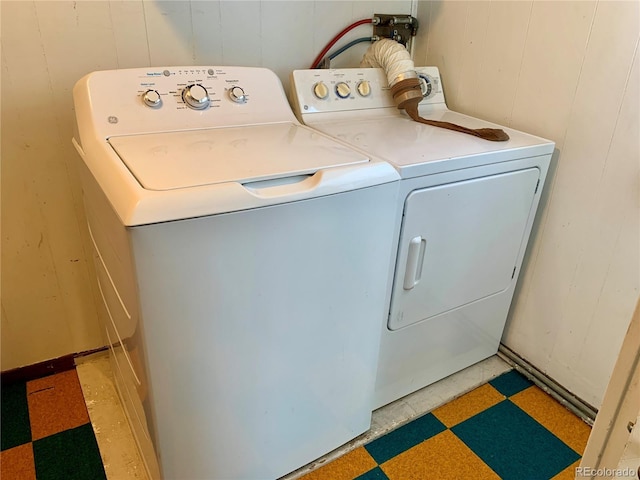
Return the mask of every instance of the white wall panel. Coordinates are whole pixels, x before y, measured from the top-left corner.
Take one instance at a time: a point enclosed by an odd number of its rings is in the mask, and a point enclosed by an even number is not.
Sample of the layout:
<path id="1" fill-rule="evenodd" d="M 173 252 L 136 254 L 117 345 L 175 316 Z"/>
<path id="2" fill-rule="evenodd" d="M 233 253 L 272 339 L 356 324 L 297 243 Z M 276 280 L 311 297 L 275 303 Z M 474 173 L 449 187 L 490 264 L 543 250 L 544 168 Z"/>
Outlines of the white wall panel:
<path id="1" fill-rule="evenodd" d="M 616 170 L 619 159 L 610 159 L 609 151 L 628 79 L 638 32 L 637 20 L 632 17 L 621 2 L 604 2 L 599 4 L 590 35 L 570 116 L 561 159 L 559 163 L 540 252 L 527 303 L 521 319 L 537 316 L 559 320 L 563 328 L 553 330 L 557 336 L 552 344 L 539 349 L 549 355 L 549 362 L 572 374 L 572 365 L 583 371 L 582 379 L 592 371 L 610 371 L 616 358 L 611 352 L 618 352 L 622 337 L 612 344 L 589 354 L 586 364 L 577 361 L 583 356 L 584 346 L 576 345 L 569 349 L 564 347 L 574 340 L 576 331 L 586 331 L 588 340 L 594 312 L 614 250 L 614 239 L 620 229 L 620 208 L 631 203 L 619 202 L 620 186 L 604 184 L 603 172 L 606 164 Z M 620 334 L 626 331 L 629 318 L 613 318 L 608 320 L 608 328 Z M 553 273 L 556 281 L 545 281 Z M 593 95 L 606 90 L 607 95 Z M 598 395 L 604 394 L 604 384 Z M 533 306 L 543 302 L 543 307 Z"/>
<path id="2" fill-rule="evenodd" d="M 577 79 L 584 57 L 584 53 L 579 62 L 575 61 L 575 82 L 572 75 L 567 74 L 567 85 L 564 90 L 572 91 L 572 96 L 560 103 L 547 106 L 550 117 L 568 117 L 549 135 L 557 142 L 562 154 L 557 173 L 552 182 L 547 182 L 547 194 L 551 195 L 552 200 L 546 213 L 552 218 L 545 217 L 542 227 L 544 235 L 538 246 L 543 249 L 541 253 L 536 252 L 536 270 L 523 293 L 523 301 L 517 301 L 517 308 L 529 308 L 527 312 L 516 311 L 514 318 L 530 318 L 534 314 L 540 317 L 539 323 L 522 325 L 519 334 L 538 349 L 538 355 L 549 356 L 555 342 L 555 338 L 547 339 L 550 335 L 555 336 L 557 332 L 558 315 L 563 310 L 566 297 L 575 273 L 576 257 L 577 253 L 575 247 L 581 243 L 581 239 L 575 237 L 572 231 L 579 228 L 580 223 L 572 216 L 589 214 L 588 200 L 583 190 L 580 195 L 576 195 L 576 190 L 587 188 L 581 175 L 596 165 L 599 160 L 585 162 L 582 155 L 571 155 L 567 149 L 562 147 L 566 131 L 571 128 L 574 136 L 578 142 L 586 140 L 601 142 L 608 139 L 607 135 L 588 138 L 581 138 L 584 133 L 575 123 L 570 126 L 569 118 L 571 105 L 575 99 L 573 92 L 577 89 Z M 545 282 L 541 275 L 548 275 L 551 271 L 556 279 L 552 282 Z M 571 171 L 572 165 L 579 170 L 571 175 L 564 174 Z M 546 341 L 539 341 L 535 334 L 543 334 Z M 577 208 L 571 208 L 567 202 L 578 202 Z M 577 35 L 581 37 L 589 34 L 581 31 Z M 571 120 L 580 122 L 580 118 L 573 117 Z M 533 69 L 533 65 L 528 65 L 528 69 Z M 531 287 L 531 283 L 536 284 L 535 288 Z"/>
<path id="3" fill-rule="evenodd" d="M 223 48 L 224 42 L 223 35 L 221 11 L 221 2 L 217 1 L 197 1 L 191 3 L 192 24 L 194 40 L 195 63 L 205 65 L 223 65 Z"/>
<path id="4" fill-rule="evenodd" d="M 488 29 L 488 22 L 491 9 L 491 2 L 477 1 L 469 4 L 465 29 L 462 40 L 465 47 L 461 51 L 462 53 L 459 58 L 459 72 L 457 78 L 450 79 L 456 81 L 453 90 L 456 100 L 456 104 L 463 108 L 471 114 L 477 113 L 474 107 L 474 101 L 478 94 L 478 81 L 480 77 L 485 56 L 483 55 Z"/>
<path id="5" fill-rule="evenodd" d="M 566 302 L 575 307 L 567 312 L 566 319 L 569 329 L 560 330 L 551 358 L 553 363 L 564 365 L 578 365 L 579 379 L 608 378 L 615 361 L 615 354 L 619 349 L 629 321 L 628 312 L 633 309 L 633 301 L 640 288 L 640 216 L 639 193 L 640 126 L 638 118 L 640 78 L 637 46 L 633 67 L 625 85 L 617 85 L 613 91 L 624 91 L 624 98 L 610 98 L 620 109 L 611 118 L 613 131 L 605 151 L 600 158 L 604 160 L 593 173 L 594 188 L 589 218 L 585 220 L 580 261 Z M 608 9 L 617 10 L 620 15 L 615 18 L 618 33 L 633 35 L 633 20 L 625 9 L 613 3 L 600 5 L 598 15 Z M 573 341 L 570 329 L 580 329 L 585 323 L 587 331 L 585 342 L 581 349 L 568 351 L 561 347 Z M 602 65 L 606 66 L 607 49 L 600 49 Z M 604 385 L 597 385 L 599 397 L 604 395 Z M 615 78 L 619 79 L 628 72 L 618 72 Z M 606 124 L 604 118 L 599 124 L 603 129 Z M 609 40 L 617 35 L 604 34 Z M 619 59 L 616 66 L 626 63 Z M 594 110 L 592 119 L 599 115 Z M 624 32 L 626 26 L 632 28 Z"/>
<path id="6" fill-rule="evenodd" d="M 457 108 L 457 88 L 461 74 L 461 63 L 464 47 L 464 35 L 469 7 L 469 2 L 461 2 L 433 1 L 431 5 L 430 23 L 427 27 L 428 37 L 428 50 L 424 65 L 434 65 L 439 67 L 442 78 L 445 95 L 451 108 Z"/>
<path id="7" fill-rule="evenodd" d="M 193 31 L 191 21 L 191 3 L 186 1 L 162 1 L 144 0 L 143 4 L 147 37 L 149 48 L 151 66 L 180 65 L 194 64 L 195 49 L 193 39 Z"/>
<path id="8" fill-rule="evenodd" d="M 474 115 L 501 124 L 510 123 L 520 70 L 522 63 L 524 49 L 532 6 L 532 2 L 525 1 L 509 2 L 491 2 L 486 30 L 486 36 L 478 54 L 480 61 L 480 67 L 474 78 L 475 91 L 473 96 L 467 100 L 470 108 Z"/>
<path id="9" fill-rule="evenodd" d="M 259 1 L 226 1 L 221 3 L 221 18 L 223 53 L 222 60 L 225 65 L 264 66 L 262 60 L 263 49 L 262 40 L 261 9 L 262 5 Z"/>
<path id="10" fill-rule="evenodd" d="M 103 345 L 96 317 L 101 314 L 89 250 L 79 183 L 74 165 L 76 155 L 70 143 L 73 123 L 72 87 L 81 76 L 95 70 L 147 66 L 209 64 L 262 66 L 273 69 L 285 83 L 293 68 L 306 68 L 328 40 L 353 21 L 376 13 L 410 13 L 411 0 L 377 2 L 243 1 L 185 1 L 115 0 L 107 1 L 40 1 L 0 2 L 2 29 L 2 288 L 2 370 L 6 370 Z M 355 50 L 340 57 L 341 66 L 357 66 L 363 51 Z M 370 25 L 353 32 L 356 36 L 371 35 Z M 336 47 L 345 45 L 346 37 Z"/>
<path id="11" fill-rule="evenodd" d="M 118 68 L 132 68 L 150 65 L 150 58 L 149 45 L 147 41 L 147 35 L 144 6 L 141 0 L 136 1 L 128 0 L 113 0 L 109 3 L 110 19 L 113 30 Z"/>
<path id="12" fill-rule="evenodd" d="M 48 68 L 48 74 L 57 106 L 62 107 L 58 100 L 69 95 L 74 82 L 83 75 L 95 70 L 116 68 L 117 62 L 114 34 L 110 17 L 109 4 L 105 2 L 86 2 L 60 1 L 48 2 L 35 2 L 39 31 Z"/>
<path id="13" fill-rule="evenodd" d="M 443 79 L 449 107 L 555 140 L 557 146 L 551 178 L 547 179 L 545 196 L 538 217 L 503 342 L 585 400 L 598 407 L 640 289 L 640 239 L 638 105 L 637 47 L 639 35 L 639 4 L 635 2 L 491 2 L 482 13 L 478 2 L 433 2 L 430 6 L 425 63 L 439 66 L 446 74 Z"/>
<path id="14" fill-rule="evenodd" d="M 59 111 L 43 38 L 49 26 L 39 24 L 40 6 L 30 2 L 11 2 L 2 4 L 3 77 L 2 86 L 2 224 L 3 228 L 2 273 L 4 280 L 2 294 L 2 369 L 23 365 L 32 357 L 30 352 L 37 352 L 40 360 L 101 346 L 102 342 L 96 322 L 95 295 L 91 288 L 91 267 L 85 252 L 79 225 L 79 190 L 70 171 L 60 132 L 70 130 L 59 124 L 64 115 Z M 64 8 L 71 5 L 57 4 Z M 54 15 L 47 22 L 56 20 Z"/>
<path id="15" fill-rule="evenodd" d="M 416 36 L 414 39 L 413 52 L 415 65 L 420 66 L 425 66 L 427 61 L 428 43 L 430 37 L 428 34 L 428 30 L 430 26 L 433 7 L 433 2 L 424 0 L 418 0 L 416 3 L 417 12 L 415 14 L 419 24 L 419 28 Z"/>
<path id="16" fill-rule="evenodd" d="M 292 69 L 299 68 L 307 68 L 312 59 L 313 45 L 313 37 L 310 33 L 314 27 L 314 2 L 268 1 L 262 3 L 261 12 L 263 60 L 263 65 L 267 65 L 282 78 L 285 89 L 288 89 L 289 81 L 289 75 Z M 285 11 L 297 21 L 284 24 L 282 20 L 282 15 Z M 287 47 L 287 54 L 283 55 L 282 50 L 283 42 Z"/>
<path id="17" fill-rule="evenodd" d="M 531 15 L 532 2 L 523 1 L 515 2 L 432 2 L 420 1 L 419 6 L 419 16 L 425 15 L 422 31 L 419 35 L 420 43 L 416 48 L 416 63 L 421 65 L 438 64 L 444 79 L 447 102 L 450 108 L 464 111 L 469 114 L 502 124 L 510 124 L 523 58 L 524 47 Z M 431 48 L 427 46 L 428 42 L 434 42 Z"/>
<path id="18" fill-rule="evenodd" d="M 593 20 L 596 2 L 586 0 L 577 2 L 557 2 L 535 1 L 532 9 L 510 125 L 514 128 L 523 129 L 527 128 L 531 133 L 555 139 L 560 149 L 567 126 L 579 77 L 591 24 Z"/>

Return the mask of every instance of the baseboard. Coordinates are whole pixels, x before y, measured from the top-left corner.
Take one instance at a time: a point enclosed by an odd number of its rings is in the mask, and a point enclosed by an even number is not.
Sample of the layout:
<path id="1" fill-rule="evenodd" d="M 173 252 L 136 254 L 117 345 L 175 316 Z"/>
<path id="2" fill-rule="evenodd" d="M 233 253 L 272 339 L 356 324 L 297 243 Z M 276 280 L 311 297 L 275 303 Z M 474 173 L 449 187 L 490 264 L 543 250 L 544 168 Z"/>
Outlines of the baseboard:
<path id="1" fill-rule="evenodd" d="M 499 347 L 498 356 L 501 358 L 543 390 L 563 405 L 590 425 L 593 425 L 597 412 L 595 408 L 575 395 L 538 369 L 516 353 L 501 343 Z"/>
<path id="2" fill-rule="evenodd" d="M 23 382 L 63 372 L 75 368 L 75 360 L 76 358 L 92 354 L 106 350 L 108 347 L 104 346 L 99 348 L 81 352 L 69 354 L 56 358 L 30 365 L 0 372 L 0 382 L 2 386 L 19 382 Z"/>

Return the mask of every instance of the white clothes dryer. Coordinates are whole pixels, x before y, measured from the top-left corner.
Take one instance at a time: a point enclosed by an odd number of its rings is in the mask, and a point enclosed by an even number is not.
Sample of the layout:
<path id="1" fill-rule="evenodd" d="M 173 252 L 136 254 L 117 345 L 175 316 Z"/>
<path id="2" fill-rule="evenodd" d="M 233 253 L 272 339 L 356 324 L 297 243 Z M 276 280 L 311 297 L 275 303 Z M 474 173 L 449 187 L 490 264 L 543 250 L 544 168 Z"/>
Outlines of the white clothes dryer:
<path id="1" fill-rule="evenodd" d="M 376 386 L 376 407 L 382 406 L 496 353 L 501 338 L 554 146 L 553 142 L 508 128 L 504 129 L 511 138 L 505 142 L 493 142 L 472 136 L 415 122 L 394 105 L 384 70 L 375 68 L 327 70 L 299 70 L 292 73 L 291 100 L 297 115 L 305 124 L 348 143 L 363 152 L 382 158 L 394 166 L 402 176 L 394 237 L 395 272 L 390 275 Z M 449 110 L 446 104 L 437 67 L 422 67 L 417 69 L 422 82 L 424 97 L 419 106 L 419 114 L 427 119 L 454 123 L 471 128 L 494 128 L 499 126 Z"/>
<path id="2" fill-rule="evenodd" d="M 80 172 L 98 279 L 108 317 L 105 324 L 118 389 L 151 478 L 274 479 L 294 470 L 369 429 L 387 275 L 390 267 L 399 174 L 391 166 L 297 122 L 276 76 L 268 69 L 239 67 L 152 67 L 90 73 L 74 86 L 77 129 L 74 143 L 81 157 Z"/>

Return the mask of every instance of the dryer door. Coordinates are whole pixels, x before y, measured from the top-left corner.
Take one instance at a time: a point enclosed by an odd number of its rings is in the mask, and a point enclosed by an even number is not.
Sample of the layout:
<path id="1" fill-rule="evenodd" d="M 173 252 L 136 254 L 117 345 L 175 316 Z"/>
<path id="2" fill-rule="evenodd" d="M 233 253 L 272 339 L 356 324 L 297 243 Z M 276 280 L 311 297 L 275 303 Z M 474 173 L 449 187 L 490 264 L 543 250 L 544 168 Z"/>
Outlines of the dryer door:
<path id="1" fill-rule="evenodd" d="M 400 238 L 388 326 L 390 330 L 396 330 L 504 291 L 514 282 L 517 262 L 527 222 L 530 214 L 540 172 L 537 167 L 411 191 L 405 200 L 404 217 Z"/>

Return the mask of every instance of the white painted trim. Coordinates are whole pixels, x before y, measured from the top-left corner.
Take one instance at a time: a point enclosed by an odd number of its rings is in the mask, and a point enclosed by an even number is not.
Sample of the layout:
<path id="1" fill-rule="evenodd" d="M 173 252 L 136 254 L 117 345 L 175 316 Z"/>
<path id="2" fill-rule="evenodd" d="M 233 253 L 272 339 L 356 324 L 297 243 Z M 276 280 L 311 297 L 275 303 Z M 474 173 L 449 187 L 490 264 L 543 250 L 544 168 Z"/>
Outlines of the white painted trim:
<path id="1" fill-rule="evenodd" d="M 615 476 L 615 470 L 618 465 L 626 443 L 629 437 L 628 424 L 635 421 L 640 409 L 640 300 L 639 300 L 625 337 L 613 372 L 606 391 L 602 405 L 597 416 L 579 468 L 576 473 L 576 478 L 588 478 L 609 479 Z M 589 468 L 589 472 L 582 474 L 580 469 Z"/>

